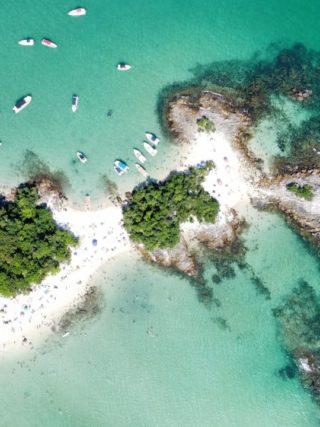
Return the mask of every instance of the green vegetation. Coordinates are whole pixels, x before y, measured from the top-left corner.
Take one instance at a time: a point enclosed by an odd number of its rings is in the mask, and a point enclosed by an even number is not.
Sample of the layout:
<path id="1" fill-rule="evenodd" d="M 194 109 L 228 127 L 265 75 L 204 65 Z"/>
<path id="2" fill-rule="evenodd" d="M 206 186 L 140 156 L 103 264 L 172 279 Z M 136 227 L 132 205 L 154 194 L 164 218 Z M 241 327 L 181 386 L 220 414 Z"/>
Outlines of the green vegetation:
<path id="1" fill-rule="evenodd" d="M 298 184 L 294 182 L 292 182 L 286 185 L 287 190 L 292 192 L 296 194 L 298 197 L 303 198 L 306 200 L 307 200 L 311 201 L 314 195 L 312 186 L 306 184 L 301 186 Z"/>
<path id="2" fill-rule="evenodd" d="M 192 221 L 194 216 L 201 222 L 214 223 L 219 209 L 219 203 L 207 193 L 203 188 L 202 183 L 209 170 L 214 166 L 212 162 L 207 162 L 200 168 L 190 168 L 183 173 L 177 173 L 171 176 L 165 181 L 156 183 L 152 182 L 141 188 L 134 190 L 132 194 L 132 199 L 124 211 L 124 224 L 132 240 L 136 242 L 143 243 L 148 250 L 173 247 L 179 242 L 180 233 L 179 228 L 181 222 Z"/>
<path id="3" fill-rule="evenodd" d="M 197 120 L 198 128 L 198 130 L 202 132 L 207 132 L 207 133 L 216 131 L 215 130 L 215 127 L 213 122 L 209 119 L 206 117 L 204 116 Z"/>
<path id="4" fill-rule="evenodd" d="M 7 296 L 13 296 L 20 292 L 29 290 L 31 284 L 40 283 L 48 273 L 55 273 L 59 271 L 59 263 L 66 261 L 70 258 L 69 246 L 73 246 L 78 242 L 68 231 L 60 229 L 54 221 L 51 212 L 43 205 L 36 205 L 39 199 L 36 187 L 28 184 L 19 186 L 14 201 L 9 201 L 0 198 L 0 294 Z"/>

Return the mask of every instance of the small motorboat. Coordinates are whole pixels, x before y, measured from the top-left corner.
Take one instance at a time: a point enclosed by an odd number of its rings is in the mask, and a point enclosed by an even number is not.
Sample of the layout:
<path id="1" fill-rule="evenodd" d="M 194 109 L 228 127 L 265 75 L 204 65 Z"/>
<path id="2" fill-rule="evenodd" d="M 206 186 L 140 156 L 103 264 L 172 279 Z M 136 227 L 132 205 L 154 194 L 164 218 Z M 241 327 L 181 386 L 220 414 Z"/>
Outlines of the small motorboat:
<path id="1" fill-rule="evenodd" d="M 121 176 L 127 172 L 129 168 L 126 163 L 120 160 L 116 160 L 114 163 L 114 169 L 116 173 L 120 176 Z"/>
<path id="2" fill-rule="evenodd" d="M 145 134 L 146 138 L 153 144 L 157 146 L 160 141 L 158 137 L 153 133 L 149 132 L 146 132 Z"/>
<path id="3" fill-rule="evenodd" d="M 124 63 L 119 63 L 117 66 L 117 70 L 122 71 L 127 71 L 131 69 L 131 65 Z"/>
<path id="4" fill-rule="evenodd" d="M 19 99 L 16 103 L 13 108 L 13 112 L 17 114 L 18 113 L 28 106 L 31 102 L 32 101 L 32 97 L 29 95 Z"/>
<path id="5" fill-rule="evenodd" d="M 76 8 L 68 12 L 69 17 L 70 16 L 74 16 L 74 17 L 86 15 L 86 9 L 82 7 L 77 7 L 79 8 Z"/>
<path id="6" fill-rule="evenodd" d="M 150 175 L 149 174 L 145 169 L 145 168 L 138 163 L 135 163 L 135 165 L 138 171 L 146 178 Z"/>
<path id="7" fill-rule="evenodd" d="M 78 108 L 79 98 L 78 96 L 74 95 L 73 94 L 72 101 L 72 112 L 76 112 Z"/>
<path id="8" fill-rule="evenodd" d="M 82 164 L 83 162 L 83 164 L 87 162 L 88 159 L 87 158 L 83 152 L 77 151 L 76 156 L 77 154 L 77 157 Z"/>
<path id="9" fill-rule="evenodd" d="M 143 143 L 144 147 L 149 154 L 153 157 L 157 154 L 157 149 L 153 147 L 150 143 L 146 142 Z"/>
<path id="10" fill-rule="evenodd" d="M 42 38 L 41 44 L 48 47 L 53 48 L 57 48 L 57 44 L 48 39 L 44 38 L 43 40 Z"/>
<path id="11" fill-rule="evenodd" d="M 25 38 L 27 39 L 23 39 L 18 42 L 21 46 L 33 46 L 35 44 L 35 40 L 31 38 Z"/>
<path id="12" fill-rule="evenodd" d="M 135 148 L 136 149 L 133 149 L 134 154 L 138 160 L 142 163 L 143 163 L 147 160 L 145 156 L 143 155 L 141 151 Z"/>

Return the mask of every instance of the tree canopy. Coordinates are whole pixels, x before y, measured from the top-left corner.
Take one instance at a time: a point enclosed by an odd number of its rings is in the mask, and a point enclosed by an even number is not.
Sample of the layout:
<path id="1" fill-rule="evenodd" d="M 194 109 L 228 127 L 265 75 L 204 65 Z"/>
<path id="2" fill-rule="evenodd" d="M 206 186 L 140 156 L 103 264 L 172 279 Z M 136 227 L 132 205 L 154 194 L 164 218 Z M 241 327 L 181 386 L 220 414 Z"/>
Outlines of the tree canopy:
<path id="1" fill-rule="evenodd" d="M 39 198 L 36 186 L 28 184 L 24 184 L 17 189 L 14 201 L 8 201 L 3 198 L 0 202 L 0 293 L 8 297 L 30 289 L 30 285 L 40 283 L 47 274 L 59 272 L 59 263 L 69 260 L 70 256 L 69 246 L 74 246 L 78 240 L 69 232 L 60 228 L 54 221 L 51 211 L 44 205 L 37 205 Z"/>
<path id="2" fill-rule="evenodd" d="M 314 195 L 312 186 L 308 185 L 309 184 L 303 185 L 299 185 L 298 183 L 292 182 L 286 185 L 287 190 L 292 192 L 296 194 L 299 197 L 309 201 L 312 200 L 312 199 Z"/>
<path id="3" fill-rule="evenodd" d="M 132 240 L 136 242 L 143 243 L 148 250 L 159 248 L 168 248 L 173 247 L 179 242 L 180 234 L 180 224 L 184 222 L 191 221 L 194 216 L 200 222 L 214 223 L 219 209 L 219 203 L 206 192 L 201 184 L 208 172 L 213 166 L 213 162 L 208 162 L 197 168 L 190 168 L 186 171 L 182 173 L 176 173 L 164 181 L 147 183 L 144 187 L 135 189 L 132 194 L 132 198 L 127 206 L 124 210 L 124 224 Z"/>

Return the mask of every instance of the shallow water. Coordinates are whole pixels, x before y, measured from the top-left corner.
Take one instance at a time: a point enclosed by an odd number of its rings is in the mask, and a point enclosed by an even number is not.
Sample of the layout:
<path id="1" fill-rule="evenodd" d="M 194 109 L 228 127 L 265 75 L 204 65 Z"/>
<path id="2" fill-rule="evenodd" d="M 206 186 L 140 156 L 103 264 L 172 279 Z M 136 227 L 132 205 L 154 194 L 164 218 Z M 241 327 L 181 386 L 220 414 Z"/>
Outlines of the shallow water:
<path id="1" fill-rule="evenodd" d="M 1 393 L 0 426 L 20 427 L 55 426 L 110 426 L 114 427 L 199 426 L 315 426 L 319 424 L 319 411 L 296 379 L 283 379 L 277 371 L 290 363 L 281 345 L 272 311 L 302 277 L 318 290 L 318 262 L 280 218 L 274 215 L 255 213 L 246 236 L 248 268 L 241 270 L 235 266 L 236 277 L 214 284 L 210 280 L 215 268 L 208 261 L 205 272 L 208 283 L 214 286 L 215 304 L 209 309 L 198 302 L 195 290 L 187 281 L 164 273 L 133 259 L 120 258 L 115 265 L 108 265 L 94 280 L 104 291 L 104 309 L 99 315 L 71 330 L 68 338 L 56 337 L 41 348 L 26 355 L 2 359 L 0 367 Z M 130 189 L 140 178 L 132 167 L 128 176 L 121 180 L 114 175 L 112 164 L 115 158 L 122 158 L 133 166 L 132 147 L 141 145 L 145 130 L 152 130 L 161 135 L 156 109 L 159 93 L 164 86 L 196 76 L 202 66 L 215 61 L 235 59 L 250 61 L 256 52 L 263 52 L 272 42 L 290 44 L 299 40 L 310 48 L 320 49 L 320 34 L 318 30 L 319 5 L 317 1 L 278 1 L 227 0 L 223 2 L 198 0 L 116 2 L 97 0 L 83 4 L 89 11 L 85 18 L 71 19 L 65 14 L 75 4 L 61 0 L 36 2 L 18 0 L 3 5 L 0 20 L 2 30 L 0 79 L 2 87 L 0 103 L 0 138 L 3 144 L 0 150 L 2 184 L 19 182 L 28 165 L 23 164 L 26 150 L 31 150 L 53 170 L 61 170 L 70 182 L 66 192 L 73 201 L 81 201 L 87 192 L 99 203 L 103 194 L 101 175 L 106 174 L 123 188 Z M 163 162 L 171 146 L 162 137 L 157 158 L 147 161 L 147 168 L 155 177 L 170 169 L 170 161 Z M 59 45 L 57 50 L 46 49 L 38 43 L 34 48 L 21 48 L 15 42 L 25 36 L 53 38 Z M 32 105 L 15 117 L 10 110 L 16 99 L 28 93 L 34 96 Z M 269 135 L 260 149 L 266 161 L 274 152 L 274 140 Z M 255 287 L 252 271 L 270 291 L 271 299 L 267 300 Z M 123 59 L 134 66 L 129 73 L 117 73 L 115 64 Z M 90 159 L 84 166 L 74 160 L 77 149 L 83 150 Z M 81 97 L 77 114 L 71 114 L 71 99 L 73 92 Z M 178 147 L 171 150 L 174 163 Z M 111 118 L 105 117 L 109 109 L 114 110 Z"/>
<path id="2" fill-rule="evenodd" d="M 247 271 L 235 268 L 236 277 L 212 286 L 217 303 L 207 307 L 197 301 L 195 290 L 186 281 L 159 271 L 137 260 L 120 258 L 111 270 L 108 265 L 94 278 L 104 289 L 104 310 L 90 321 L 81 322 L 66 338 L 56 337 L 35 353 L 23 358 L 22 366 L 15 360 L 1 362 L 0 380 L 7 385 L 2 395 L 1 425 L 34 426 L 178 426 L 313 426 L 318 425 L 320 412 L 296 379 L 282 378 L 278 371 L 289 363 L 277 336 L 272 309 L 296 284 L 304 269 L 309 272 L 304 277 L 314 286 L 318 265 L 295 235 L 286 227 L 281 219 L 273 215 L 259 215 L 245 237 L 250 249 L 246 261 L 271 292 L 271 300 L 266 300 L 255 288 Z M 206 273 L 209 286 L 215 269 L 208 263 Z M 5 408 L 11 407 L 14 401 L 19 401 L 19 410 L 8 412 Z M 282 269 L 288 259 L 292 268 Z"/>

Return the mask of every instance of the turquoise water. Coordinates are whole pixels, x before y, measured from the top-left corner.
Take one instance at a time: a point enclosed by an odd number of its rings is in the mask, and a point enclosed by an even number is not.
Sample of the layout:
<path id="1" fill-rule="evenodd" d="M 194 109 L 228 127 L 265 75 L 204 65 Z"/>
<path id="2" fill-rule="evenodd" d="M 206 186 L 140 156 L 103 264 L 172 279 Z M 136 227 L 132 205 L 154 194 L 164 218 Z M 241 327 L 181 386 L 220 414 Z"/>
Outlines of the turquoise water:
<path id="1" fill-rule="evenodd" d="M 104 291 L 104 308 L 99 315 L 71 330 L 66 340 L 59 337 L 28 355 L 2 358 L 0 367 L 1 393 L 0 426 L 20 427 L 55 426 L 82 427 L 231 426 L 305 427 L 319 425 L 320 414 L 310 397 L 301 387 L 297 379 L 283 379 L 277 372 L 289 363 L 282 348 L 272 311 L 302 277 L 317 289 L 318 263 L 279 217 L 268 214 L 256 214 L 246 235 L 246 262 L 271 292 L 271 301 L 258 293 L 247 270 L 235 269 L 236 277 L 212 284 L 213 264 L 207 263 L 205 272 L 208 282 L 213 286 L 217 304 L 209 309 L 198 302 L 195 290 L 184 280 L 149 267 L 137 260 L 119 259 L 116 264 L 106 266 L 94 280 Z M 99 203 L 104 193 L 101 176 L 106 174 L 124 189 L 129 189 L 141 179 L 134 169 L 121 181 L 113 172 L 112 163 L 115 158 L 123 158 L 133 167 L 132 147 L 141 146 L 145 130 L 152 130 L 162 137 L 158 156 L 147 163 L 148 170 L 156 177 L 171 167 L 165 156 L 171 153 L 173 164 L 177 153 L 161 134 L 156 108 L 159 93 L 164 86 L 194 77 L 198 65 L 233 59 L 249 61 L 256 52 L 263 52 L 272 43 L 290 44 L 299 40 L 310 48 L 320 49 L 320 34 L 318 30 L 319 3 L 315 1 L 258 1 L 144 0 L 116 2 L 97 0 L 80 4 L 88 9 L 87 17 L 71 19 L 65 13 L 76 5 L 68 0 L 44 1 L 18 0 L 2 5 L 0 21 L 2 31 L 0 79 L 2 87 L 0 99 L 0 165 L 3 184 L 18 183 L 24 176 L 26 150 L 31 150 L 54 171 L 62 171 L 68 180 L 67 194 L 73 201 L 81 201 L 87 192 Z M 16 41 L 25 36 L 50 38 L 60 46 L 54 51 L 37 44 L 34 48 L 20 48 Z M 11 110 L 16 98 L 29 93 L 33 95 L 32 105 L 15 117 Z M 262 150 L 266 160 L 274 151 L 274 139 L 264 138 Z M 133 64 L 130 73 L 118 73 L 114 67 L 121 60 Z M 78 148 L 86 153 L 90 161 L 84 166 L 74 160 Z M 71 98 L 74 92 L 81 98 L 77 114 L 71 114 Z M 105 117 L 109 109 L 114 110 L 111 118 Z"/>
<path id="2" fill-rule="evenodd" d="M 276 332 L 272 309 L 295 286 L 303 271 L 309 272 L 303 276 L 312 284 L 316 286 L 317 264 L 296 237 L 277 216 L 263 214 L 258 216 L 246 235 L 246 242 L 251 250 L 246 260 L 271 291 L 271 301 L 257 293 L 246 272 L 236 269 L 236 277 L 212 286 L 219 304 L 208 308 L 197 301 L 195 290 L 184 280 L 163 273 L 137 260 L 121 258 L 112 268 L 106 266 L 93 280 L 101 285 L 104 292 L 104 308 L 100 315 L 71 329 L 68 338 L 57 337 L 35 353 L 2 362 L 0 370 L 0 380 L 7 385 L 2 393 L 1 426 L 119 426 L 123 427 L 148 426 L 268 426 L 306 427 L 319 425 L 320 413 L 296 379 L 283 379 L 277 372 L 289 363 L 281 348 Z M 209 285 L 215 268 L 208 264 L 206 272 Z M 5 408 L 12 408 L 13 402 L 19 402 L 19 410 L 9 411 Z M 286 262 L 290 262 L 291 268 L 282 268 Z"/>
<path id="3" fill-rule="evenodd" d="M 66 192 L 71 199 L 81 201 L 86 193 L 91 194 L 93 199 L 101 198 L 104 192 L 101 176 L 106 174 L 123 188 L 129 189 L 141 179 L 133 165 L 132 148 L 141 146 L 145 130 L 152 130 L 161 136 L 156 110 L 158 94 L 165 85 L 193 77 L 191 70 L 199 64 L 232 59 L 250 60 L 253 54 L 264 51 L 272 42 L 292 43 L 299 41 L 311 48 L 320 48 L 317 13 L 320 7 L 315 0 L 302 5 L 299 0 L 277 1 L 227 0 L 223 2 L 198 0 L 164 0 L 160 2 L 147 0 L 113 2 L 106 0 L 86 1 L 87 15 L 78 19 L 67 16 L 66 12 L 75 6 L 73 2 L 60 0 L 35 2 L 27 0 L 4 3 L 0 19 L 2 31 L 0 80 L 2 87 L 0 102 L 1 121 L 0 138 L 3 142 L 0 159 L 1 174 L 6 182 L 15 183 L 24 178 L 22 165 L 27 150 L 31 150 L 54 171 L 61 170 L 70 182 Z M 158 177 L 170 147 L 163 141 L 156 159 L 150 159 L 146 165 L 151 174 Z M 10 111 L 17 98 L 29 93 L 33 96 L 32 104 L 22 113 L 16 116 Z M 115 158 L 122 158 L 132 166 L 128 176 L 120 180 L 114 173 L 112 165 Z M 19 38 L 33 36 L 38 42 L 33 48 L 24 48 L 17 45 Z M 116 72 L 115 65 L 122 60 L 132 64 L 132 70 L 127 73 Z M 39 42 L 42 37 L 49 37 L 59 45 L 56 50 L 43 47 Z M 75 92 L 81 98 L 77 114 L 71 114 L 71 97 Z M 83 150 L 90 161 L 83 167 L 75 158 L 76 150 Z M 112 118 L 105 118 L 109 109 L 113 110 Z"/>

